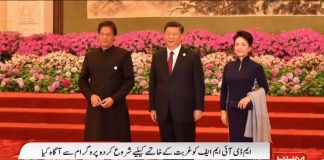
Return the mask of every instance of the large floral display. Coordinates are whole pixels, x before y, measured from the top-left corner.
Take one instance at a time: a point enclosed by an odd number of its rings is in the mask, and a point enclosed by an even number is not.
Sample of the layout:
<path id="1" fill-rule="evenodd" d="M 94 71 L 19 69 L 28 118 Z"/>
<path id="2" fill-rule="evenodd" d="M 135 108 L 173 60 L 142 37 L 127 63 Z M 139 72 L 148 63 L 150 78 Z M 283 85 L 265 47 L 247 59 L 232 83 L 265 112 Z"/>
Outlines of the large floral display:
<path id="1" fill-rule="evenodd" d="M 37 34 L 23 38 L 19 32 L 0 32 L 0 92 L 50 92 L 73 93 L 80 92 L 77 83 L 84 57 L 88 50 L 99 45 L 97 39 L 96 33 L 82 33 L 78 34 L 74 33 L 62 35 L 46 34 Z M 252 59 L 257 62 L 262 64 L 265 70 L 270 86 L 270 95 L 275 96 L 324 96 L 324 36 L 311 30 L 305 29 L 300 29 L 292 31 L 279 33 L 275 35 L 254 30 L 247 30 L 254 35 L 253 54 Z M 233 49 L 233 42 L 232 38 L 235 33 L 227 33 L 223 35 L 214 34 L 205 30 L 192 30 L 184 34 L 182 45 L 193 50 L 199 51 L 204 68 L 206 89 L 206 95 L 219 95 L 222 78 L 222 72 L 225 64 L 235 58 L 232 53 Z M 151 58 L 154 53 L 164 46 L 163 33 L 158 31 L 136 31 L 117 36 L 115 45 L 131 51 L 135 74 L 135 85 L 131 94 L 148 94 L 149 74 Z"/>

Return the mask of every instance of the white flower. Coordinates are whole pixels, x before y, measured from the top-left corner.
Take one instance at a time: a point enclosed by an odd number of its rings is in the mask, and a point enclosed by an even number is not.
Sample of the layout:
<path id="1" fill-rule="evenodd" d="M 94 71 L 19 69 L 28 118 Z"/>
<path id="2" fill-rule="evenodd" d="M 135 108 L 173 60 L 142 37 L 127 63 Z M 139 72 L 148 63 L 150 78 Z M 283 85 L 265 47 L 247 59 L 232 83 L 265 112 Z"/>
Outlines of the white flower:
<path id="1" fill-rule="evenodd" d="M 37 84 L 35 87 L 34 85 L 34 90 L 35 92 L 39 92 L 40 88 Z"/>
<path id="2" fill-rule="evenodd" d="M 71 72 L 74 73 L 75 73 L 79 70 L 75 67 L 73 67 L 72 69 L 71 67 Z"/>
<path id="3" fill-rule="evenodd" d="M 221 88 L 222 84 L 222 82 L 221 80 L 218 84 L 218 88 Z"/>
<path id="4" fill-rule="evenodd" d="M 32 82 L 35 82 L 36 80 L 37 79 L 33 76 L 28 79 Z"/>
<path id="5" fill-rule="evenodd" d="M 71 78 L 71 72 L 67 72 L 66 71 L 65 76 L 69 78 L 70 76 Z"/>
<path id="6" fill-rule="evenodd" d="M 1 87 L 2 87 L 6 86 L 6 82 L 3 80 L 1 83 Z"/>

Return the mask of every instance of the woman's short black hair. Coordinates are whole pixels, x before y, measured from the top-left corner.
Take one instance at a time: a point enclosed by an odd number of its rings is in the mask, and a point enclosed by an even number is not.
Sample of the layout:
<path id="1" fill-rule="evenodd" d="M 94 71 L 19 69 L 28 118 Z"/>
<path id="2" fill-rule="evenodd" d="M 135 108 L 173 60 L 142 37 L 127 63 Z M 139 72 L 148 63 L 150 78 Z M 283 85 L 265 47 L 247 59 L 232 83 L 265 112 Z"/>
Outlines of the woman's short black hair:
<path id="1" fill-rule="evenodd" d="M 98 33 L 100 33 L 101 28 L 104 27 L 110 27 L 112 30 L 115 37 L 117 34 L 117 28 L 114 22 L 110 21 L 104 21 L 100 23 L 99 23 L 98 27 L 97 31 L 98 29 Z"/>
<path id="2" fill-rule="evenodd" d="M 233 40 L 235 44 L 235 40 L 239 37 L 242 37 L 243 38 L 248 42 L 249 46 L 252 46 L 253 41 L 253 37 L 252 34 L 246 31 L 236 31 L 238 32 L 234 35 Z"/>
<path id="3" fill-rule="evenodd" d="M 174 27 L 179 28 L 181 34 L 182 33 L 184 32 L 184 27 L 180 22 L 174 21 L 169 21 L 171 22 L 167 22 L 164 27 L 164 33 L 168 27 Z"/>

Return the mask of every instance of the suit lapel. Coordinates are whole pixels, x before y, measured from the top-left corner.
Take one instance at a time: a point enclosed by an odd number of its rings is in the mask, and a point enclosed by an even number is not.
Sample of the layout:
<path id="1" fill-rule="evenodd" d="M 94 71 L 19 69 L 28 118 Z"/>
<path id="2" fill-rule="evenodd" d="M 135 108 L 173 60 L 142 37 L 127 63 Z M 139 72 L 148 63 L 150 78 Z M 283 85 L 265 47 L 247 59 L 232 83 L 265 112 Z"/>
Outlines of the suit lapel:
<path id="1" fill-rule="evenodd" d="M 171 75 L 170 78 L 173 77 L 174 74 L 176 74 L 181 66 L 181 64 L 185 58 L 187 53 L 185 53 L 183 46 L 181 46 L 176 62 Z"/>
<path id="2" fill-rule="evenodd" d="M 162 52 L 162 57 L 161 55 L 162 59 L 161 62 L 165 73 L 169 76 L 168 68 L 168 64 L 167 60 L 168 62 L 167 57 L 167 49 L 164 49 Z"/>

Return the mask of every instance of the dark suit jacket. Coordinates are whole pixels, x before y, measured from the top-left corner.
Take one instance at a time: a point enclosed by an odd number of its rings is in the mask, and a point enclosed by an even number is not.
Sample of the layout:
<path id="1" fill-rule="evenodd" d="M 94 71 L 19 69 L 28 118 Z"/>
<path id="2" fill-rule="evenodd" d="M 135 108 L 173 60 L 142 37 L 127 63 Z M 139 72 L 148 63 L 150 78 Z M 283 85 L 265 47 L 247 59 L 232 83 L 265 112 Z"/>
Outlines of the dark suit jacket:
<path id="1" fill-rule="evenodd" d="M 156 110 L 157 114 L 157 118 L 159 122 L 165 121 L 167 117 L 168 110 L 169 108 L 173 119 L 179 122 L 188 122 L 194 120 L 193 114 L 194 110 L 204 110 L 204 94 L 205 90 L 204 79 L 204 75 L 202 65 L 199 54 L 193 52 L 183 47 L 181 47 L 180 51 L 171 76 L 170 76 L 168 72 L 167 57 L 167 49 L 162 49 L 157 53 L 153 55 L 150 75 L 149 92 L 150 106 L 150 110 Z"/>
<path id="2" fill-rule="evenodd" d="M 89 51 L 85 56 L 79 80 L 79 85 L 81 93 L 85 96 L 88 101 L 88 104 L 85 125 L 85 140 L 104 140 L 131 141 L 130 125 L 128 109 L 125 96 L 130 92 L 134 85 L 134 72 L 130 53 L 124 49 L 113 46 L 105 51 L 99 48 Z M 92 107 L 90 101 L 92 93 L 98 95 L 103 100 L 104 98 L 111 97 L 114 101 L 112 108 Z"/>

